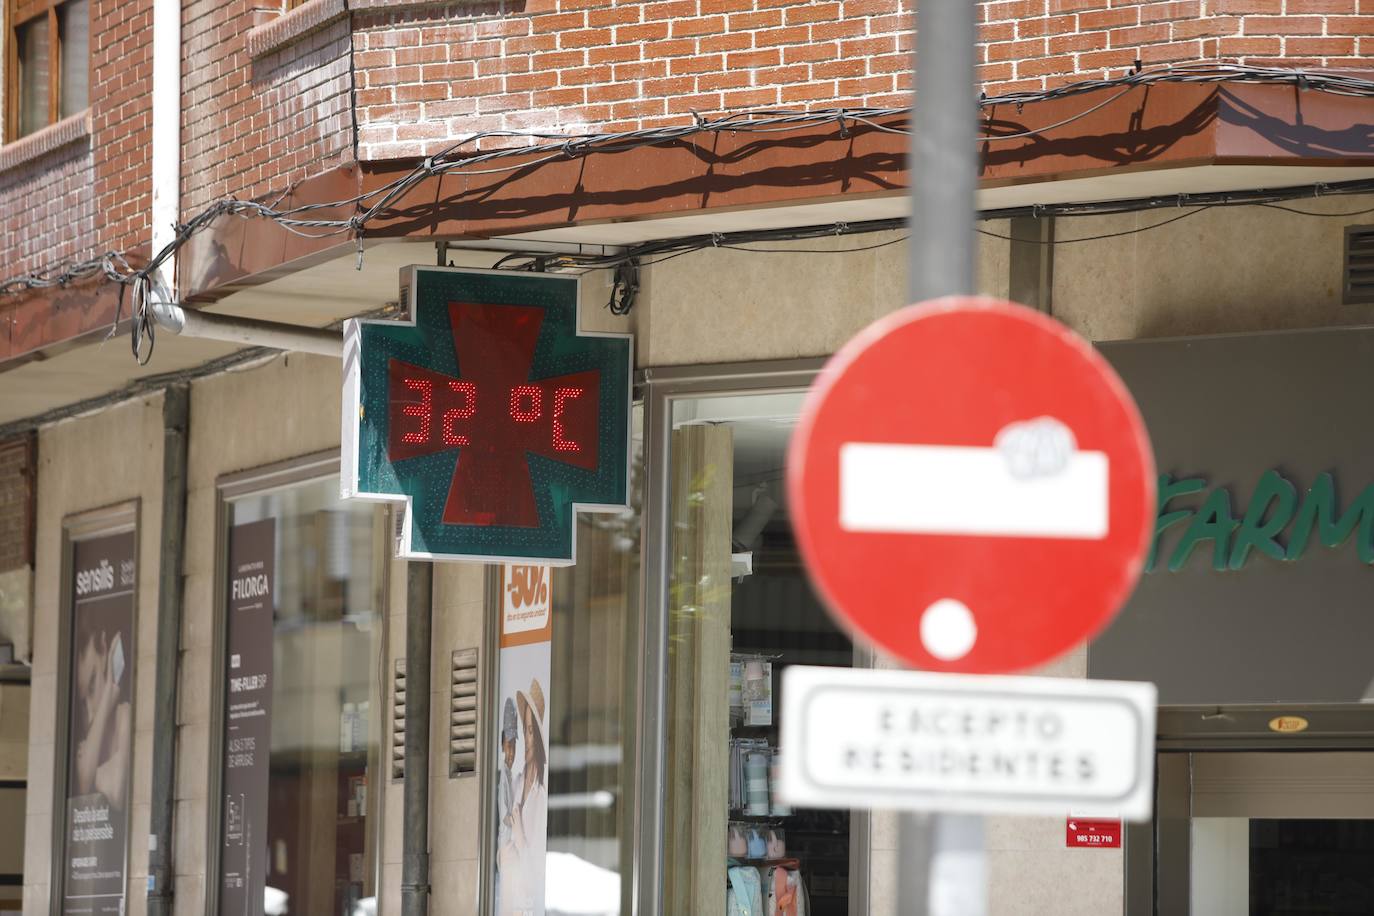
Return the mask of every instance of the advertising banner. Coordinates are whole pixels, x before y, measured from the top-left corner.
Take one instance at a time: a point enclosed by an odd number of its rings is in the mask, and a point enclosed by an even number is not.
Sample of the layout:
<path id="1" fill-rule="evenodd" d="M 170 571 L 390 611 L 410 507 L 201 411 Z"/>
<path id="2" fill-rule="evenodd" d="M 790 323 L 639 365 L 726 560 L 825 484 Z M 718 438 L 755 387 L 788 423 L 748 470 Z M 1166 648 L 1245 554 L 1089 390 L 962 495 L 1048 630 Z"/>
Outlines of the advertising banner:
<path id="1" fill-rule="evenodd" d="M 1374 554 L 1374 425 L 1365 420 L 1367 393 L 1374 384 L 1374 328 L 1360 327 L 1104 343 L 1100 347 L 1139 403 L 1153 442 L 1159 474 L 1158 515 L 1145 573 L 1117 621 L 1090 644 L 1086 663 L 1090 678 L 1154 681 L 1163 705 L 1327 704 L 1374 701 L 1374 614 L 1370 613 L 1370 575 Z"/>
<path id="2" fill-rule="evenodd" d="M 552 587 L 550 567 L 508 564 L 503 570 L 499 671 L 500 745 L 497 772 L 497 913 L 501 916 L 544 916 L 547 821 L 549 738 L 548 686 L 551 660 Z"/>
<path id="3" fill-rule="evenodd" d="M 65 811 L 65 866 L 62 913 L 71 916 L 122 916 L 125 910 L 129 791 L 133 728 L 132 711 L 134 664 L 135 532 L 131 531 L 76 542 L 73 546 L 67 771 Z"/>
<path id="4" fill-rule="evenodd" d="M 229 548 L 229 592 L 227 604 L 226 726 L 223 769 L 222 843 L 220 912 L 237 916 L 256 916 L 263 913 L 269 860 L 267 834 L 273 657 L 273 627 L 275 596 L 275 519 L 266 519 L 231 528 Z"/>

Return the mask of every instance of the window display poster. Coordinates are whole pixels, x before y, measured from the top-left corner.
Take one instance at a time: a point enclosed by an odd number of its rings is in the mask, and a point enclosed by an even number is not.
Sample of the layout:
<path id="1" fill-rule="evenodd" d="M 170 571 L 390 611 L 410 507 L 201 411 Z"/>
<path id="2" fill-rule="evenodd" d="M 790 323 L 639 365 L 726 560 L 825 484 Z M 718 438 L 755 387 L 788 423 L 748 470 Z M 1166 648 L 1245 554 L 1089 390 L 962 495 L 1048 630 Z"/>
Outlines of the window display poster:
<path id="1" fill-rule="evenodd" d="M 271 518 L 232 527 L 229 539 L 225 713 L 220 913 L 236 916 L 259 916 L 264 913 L 269 858 L 267 834 L 275 592 L 275 520 Z"/>
<path id="2" fill-rule="evenodd" d="M 551 662 L 552 584 L 549 566 L 507 565 L 503 570 L 499 670 L 499 749 L 497 765 L 496 908 L 497 916 L 545 916 L 545 865 L 546 861 L 549 739 L 548 686 Z"/>
<path id="3" fill-rule="evenodd" d="M 134 664 L 135 532 L 129 531 L 75 542 L 72 548 L 72 603 L 65 828 L 65 868 L 62 912 L 71 916 L 119 916 L 124 913 L 128 835 L 128 811 L 133 728 L 132 711 Z"/>

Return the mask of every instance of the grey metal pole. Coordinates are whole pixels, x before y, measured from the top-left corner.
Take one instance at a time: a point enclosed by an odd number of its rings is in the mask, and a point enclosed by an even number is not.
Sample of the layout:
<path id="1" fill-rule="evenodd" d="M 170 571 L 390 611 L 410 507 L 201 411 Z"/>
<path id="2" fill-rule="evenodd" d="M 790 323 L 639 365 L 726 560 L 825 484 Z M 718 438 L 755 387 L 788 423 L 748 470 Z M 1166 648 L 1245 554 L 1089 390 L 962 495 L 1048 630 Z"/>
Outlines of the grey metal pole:
<path id="1" fill-rule="evenodd" d="M 338 358 L 342 358 L 343 338 L 341 331 L 335 329 L 315 328 L 278 322 L 232 316 L 186 308 L 169 301 L 156 301 L 150 309 L 159 326 L 179 335 L 266 347 L 287 351 L 308 352 Z"/>
<path id="2" fill-rule="evenodd" d="M 148 863 L 147 913 L 151 916 L 165 916 L 172 912 L 173 894 L 172 832 L 174 823 L 178 685 L 187 488 L 189 405 L 189 385 L 182 383 L 164 389 L 163 413 L 164 429 L 162 506 L 160 532 L 157 632 Z"/>
<path id="3" fill-rule="evenodd" d="M 401 910 L 403 916 L 428 916 L 430 889 L 429 864 L 429 773 L 433 563 L 410 561 L 407 565 L 405 759 L 403 798 L 403 848 Z"/>
<path id="4" fill-rule="evenodd" d="M 908 292 L 912 303 L 941 296 L 973 293 L 976 288 L 976 246 L 975 219 L 978 167 L 976 85 L 976 8 L 974 0 L 922 0 L 917 6 L 910 183 L 911 201 Z M 987 908 L 981 817 L 902 814 L 898 825 L 898 897 L 912 916 L 983 916 Z"/>
<path id="5" fill-rule="evenodd" d="M 978 168 L 975 47 L 976 37 L 976 9 L 974 0 L 924 0 L 918 4 L 915 67 L 915 84 L 912 144 L 909 294 L 912 302 L 940 296 L 970 293 L 975 289 L 975 240 L 974 223 Z"/>

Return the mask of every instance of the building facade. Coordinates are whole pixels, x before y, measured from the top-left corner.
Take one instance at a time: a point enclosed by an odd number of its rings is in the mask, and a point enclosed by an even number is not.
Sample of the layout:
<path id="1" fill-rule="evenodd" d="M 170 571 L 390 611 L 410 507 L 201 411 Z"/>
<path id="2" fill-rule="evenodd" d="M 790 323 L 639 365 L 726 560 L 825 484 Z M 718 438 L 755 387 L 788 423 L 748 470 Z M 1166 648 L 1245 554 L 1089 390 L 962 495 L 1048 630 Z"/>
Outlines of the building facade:
<path id="1" fill-rule="evenodd" d="M 905 303 L 911 5 L 888 0 L 502 0 L 498 2 L 9 0 L 4 9 L 0 370 L 0 822 L 24 825 L 0 838 L 0 912 L 307 913 L 504 913 L 534 891 L 511 882 L 509 798 L 536 762 L 506 752 L 540 734 L 546 831 L 540 878 L 546 913 L 724 914 L 734 863 L 800 874 L 813 913 L 900 913 L 896 819 L 891 813 L 794 811 L 768 795 L 779 674 L 788 664 L 888 665 L 833 624 L 809 588 L 789 526 L 782 460 L 806 390 L 828 356 L 868 323 Z M 1368 384 L 1368 213 L 1374 193 L 1374 85 L 1359 75 L 1374 28 L 1367 0 L 979 1 L 981 160 L 978 289 L 1041 309 L 1101 346 L 1142 404 L 1164 483 L 1154 565 L 1116 626 L 1038 674 L 1154 680 L 1161 690 L 1156 821 L 1128 829 L 1122 848 L 1072 849 L 1063 818 L 989 818 L 985 848 L 990 913 L 1251 912 L 1251 906 L 1366 911 L 1373 895 L 1356 861 L 1369 850 L 1368 717 L 1360 574 L 1374 557 L 1359 395 Z M 576 563 L 551 571 L 548 675 L 502 704 L 501 565 L 396 560 L 397 509 L 340 498 L 341 321 L 401 316 L 400 270 L 412 264 L 576 274 L 582 330 L 634 334 L 629 507 L 577 517 Z M 417 614 L 430 619 L 426 665 L 406 648 Z"/>

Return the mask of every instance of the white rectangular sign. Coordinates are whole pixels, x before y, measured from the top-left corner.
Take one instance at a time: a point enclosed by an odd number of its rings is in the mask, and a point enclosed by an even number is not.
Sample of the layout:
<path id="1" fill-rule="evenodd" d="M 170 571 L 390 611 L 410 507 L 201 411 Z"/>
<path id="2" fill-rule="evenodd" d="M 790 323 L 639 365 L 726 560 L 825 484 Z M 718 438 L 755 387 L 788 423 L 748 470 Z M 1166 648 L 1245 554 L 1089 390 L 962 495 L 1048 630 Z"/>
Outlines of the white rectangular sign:
<path id="1" fill-rule="evenodd" d="M 1078 451 L 1067 457 L 1065 465 L 1054 474 L 1017 477 L 1004 454 L 995 448 L 852 442 L 840 447 L 840 523 L 846 531 L 1086 539 L 1102 539 L 1108 531 L 1108 461 L 1104 452 Z"/>
<path id="2" fill-rule="evenodd" d="M 501 636 L 507 636 L 520 633 L 539 631 L 547 628 L 551 611 L 551 567 L 544 565 L 505 564 L 503 579 L 503 606 Z"/>
<path id="3" fill-rule="evenodd" d="M 811 807 L 857 807 L 935 811 L 1058 815 L 1079 806 L 1109 807 L 1128 820 L 1147 820 L 1152 814 L 1156 691 L 1153 684 L 1044 678 L 970 676 L 918 672 L 790 666 L 783 672 L 781 732 L 782 791 L 788 804 Z"/>

